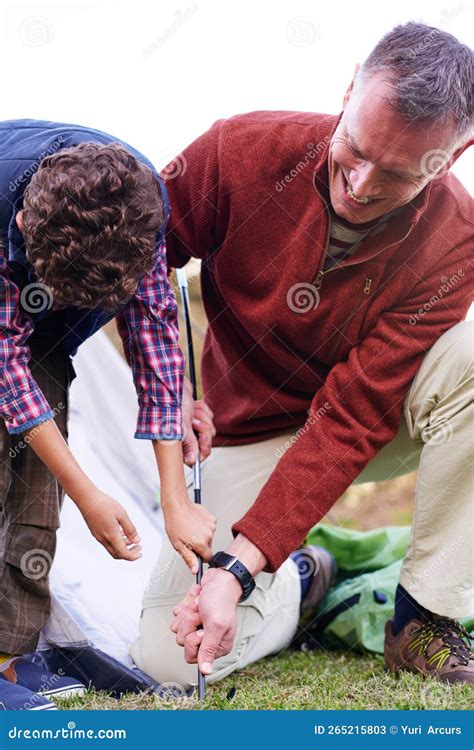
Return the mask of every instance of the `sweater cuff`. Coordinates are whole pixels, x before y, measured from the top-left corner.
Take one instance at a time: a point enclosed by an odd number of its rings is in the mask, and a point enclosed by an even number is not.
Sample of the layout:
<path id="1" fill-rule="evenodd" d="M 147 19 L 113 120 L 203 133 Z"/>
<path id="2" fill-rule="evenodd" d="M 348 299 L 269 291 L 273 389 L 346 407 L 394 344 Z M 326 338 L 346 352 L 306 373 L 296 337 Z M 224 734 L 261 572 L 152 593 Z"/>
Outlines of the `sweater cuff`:
<path id="1" fill-rule="evenodd" d="M 265 568 L 265 572 L 273 573 L 284 563 L 288 556 L 286 551 L 280 543 L 279 536 L 274 534 L 269 524 L 251 520 L 245 516 L 232 526 L 232 532 L 235 538 L 240 533 L 244 535 L 250 541 L 260 550 L 267 560 L 267 565 Z"/>

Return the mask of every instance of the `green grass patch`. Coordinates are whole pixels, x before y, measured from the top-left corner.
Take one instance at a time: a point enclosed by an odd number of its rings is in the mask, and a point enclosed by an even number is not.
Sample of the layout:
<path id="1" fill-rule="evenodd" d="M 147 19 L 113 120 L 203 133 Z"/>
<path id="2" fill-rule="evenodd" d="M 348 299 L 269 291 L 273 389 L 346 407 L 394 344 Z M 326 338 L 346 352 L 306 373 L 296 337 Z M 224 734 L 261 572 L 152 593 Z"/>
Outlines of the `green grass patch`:
<path id="1" fill-rule="evenodd" d="M 405 672 L 398 677 L 384 671 L 383 656 L 331 653 L 321 651 L 305 652 L 288 651 L 276 657 L 269 657 L 214 684 L 208 685 L 206 701 L 202 704 L 192 698 L 161 700 L 154 696 L 140 695 L 127 695 L 117 701 L 105 693 L 90 691 L 84 697 L 57 701 L 58 707 L 66 709 L 165 710 L 193 709 L 198 710 L 246 710 L 369 709 L 472 709 L 472 687 L 468 685 L 450 685 Z"/>

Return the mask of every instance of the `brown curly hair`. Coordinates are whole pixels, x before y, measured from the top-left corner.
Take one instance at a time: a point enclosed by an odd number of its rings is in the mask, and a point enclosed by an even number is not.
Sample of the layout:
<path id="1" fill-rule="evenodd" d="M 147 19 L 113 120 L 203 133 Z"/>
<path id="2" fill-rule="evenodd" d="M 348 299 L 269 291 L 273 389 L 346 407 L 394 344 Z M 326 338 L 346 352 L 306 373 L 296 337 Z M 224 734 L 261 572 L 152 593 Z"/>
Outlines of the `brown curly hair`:
<path id="1" fill-rule="evenodd" d="M 22 219 L 27 259 L 32 265 L 38 280 L 48 286 L 54 300 L 60 303 L 85 308 L 99 307 L 112 310 L 132 296 L 145 273 L 152 267 L 157 234 L 164 218 L 164 206 L 159 182 L 151 169 L 132 155 L 119 142 L 105 145 L 89 142 L 62 150 L 43 159 L 25 191 Z"/>

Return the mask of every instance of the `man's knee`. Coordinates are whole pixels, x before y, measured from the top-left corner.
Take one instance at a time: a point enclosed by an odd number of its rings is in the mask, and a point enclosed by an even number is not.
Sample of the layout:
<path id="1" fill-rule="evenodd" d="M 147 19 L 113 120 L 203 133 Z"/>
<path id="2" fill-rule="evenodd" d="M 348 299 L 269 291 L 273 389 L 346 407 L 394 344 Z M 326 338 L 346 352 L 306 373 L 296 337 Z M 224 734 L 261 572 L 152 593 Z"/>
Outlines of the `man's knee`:
<path id="1" fill-rule="evenodd" d="M 412 439 L 421 439 L 425 442 L 435 443 L 432 435 L 425 430 L 450 429 L 450 420 L 462 413 L 472 400 L 472 345 L 474 326 L 473 321 L 462 321 L 444 333 L 436 342 L 425 357 L 415 378 L 405 401 L 404 410 L 406 420 Z M 440 442 L 444 433 L 440 434 Z"/>
<path id="2" fill-rule="evenodd" d="M 429 353 L 429 358 L 436 360 L 440 365 L 447 358 L 450 368 L 454 367 L 460 372 L 466 372 L 471 369 L 472 361 L 472 351 L 474 335 L 474 321 L 468 321 L 464 320 L 457 324 L 443 334 L 435 343 Z"/>

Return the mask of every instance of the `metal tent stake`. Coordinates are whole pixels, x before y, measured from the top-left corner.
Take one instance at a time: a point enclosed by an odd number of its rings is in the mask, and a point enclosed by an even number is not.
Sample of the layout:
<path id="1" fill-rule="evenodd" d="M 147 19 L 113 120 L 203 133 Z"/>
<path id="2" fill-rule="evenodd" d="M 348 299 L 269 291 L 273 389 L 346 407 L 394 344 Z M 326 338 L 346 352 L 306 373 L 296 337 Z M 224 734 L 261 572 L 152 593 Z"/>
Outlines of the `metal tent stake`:
<path id="1" fill-rule="evenodd" d="M 185 323 L 187 346 L 187 355 L 190 377 L 193 393 L 193 400 L 197 401 L 197 382 L 195 364 L 192 330 L 188 296 L 188 287 L 186 275 L 184 269 L 176 269 L 176 273 L 182 301 L 184 319 Z M 199 451 L 193 469 L 194 502 L 201 505 L 201 467 Z M 205 699 L 206 688 L 205 677 L 198 668 L 198 697 L 200 701 Z M 203 573 L 203 559 L 198 555 L 198 571 L 196 575 L 196 583 L 200 584 Z"/>

